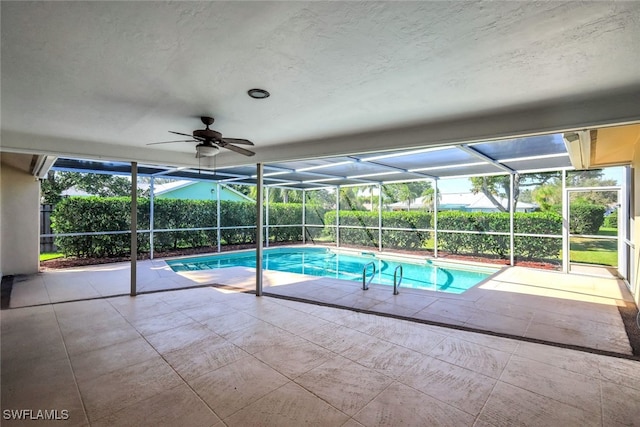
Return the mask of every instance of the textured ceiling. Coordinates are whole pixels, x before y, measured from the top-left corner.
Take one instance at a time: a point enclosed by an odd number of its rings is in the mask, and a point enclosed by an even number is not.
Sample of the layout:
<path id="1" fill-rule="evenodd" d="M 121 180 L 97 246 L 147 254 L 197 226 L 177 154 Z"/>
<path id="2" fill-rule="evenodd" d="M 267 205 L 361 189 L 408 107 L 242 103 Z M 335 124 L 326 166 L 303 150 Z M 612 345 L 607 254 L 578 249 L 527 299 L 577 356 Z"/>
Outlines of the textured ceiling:
<path id="1" fill-rule="evenodd" d="M 12 151 L 38 151 L 177 164 L 195 163 L 192 144 L 180 143 L 149 147 L 147 143 L 174 139 L 167 130 L 189 133 L 202 126 L 197 116 L 212 115 L 217 119 L 213 127 L 227 136 L 254 140 L 258 155 L 250 160 L 229 151 L 218 156 L 221 164 L 318 156 L 432 143 L 455 142 L 458 121 L 535 106 L 542 112 L 529 130 L 541 131 L 554 116 L 553 106 L 566 100 L 585 100 L 610 93 L 636 93 L 640 85 L 640 2 L 162 2 L 1 2 L 2 63 L 1 72 L 3 146 Z M 494 120 L 491 129 L 478 128 L 477 137 L 508 134 L 510 127 Z M 272 97 L 257 102 L 245 94 L 254 86 L 270 90 Z M 450 123 L 450 127 L 439 132 L 420 132 L 420 126 L 433 123 Z M 637 108 L 624 118 L 640 118 Z M 416 130 L 411 138 L 406 137 L 405 127 Z"/>

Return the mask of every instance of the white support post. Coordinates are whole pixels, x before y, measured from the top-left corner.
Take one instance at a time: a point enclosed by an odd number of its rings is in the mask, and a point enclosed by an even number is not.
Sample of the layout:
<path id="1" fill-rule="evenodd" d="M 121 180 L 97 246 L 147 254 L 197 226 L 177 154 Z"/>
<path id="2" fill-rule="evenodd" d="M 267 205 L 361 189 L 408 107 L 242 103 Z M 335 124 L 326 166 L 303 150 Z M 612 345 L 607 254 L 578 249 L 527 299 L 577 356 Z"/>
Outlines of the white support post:
<path id="1" fill-rule="evenodd" d="M 434 178 L 434 199 L 433 203 L 434 207 L 433 211 L 434 237 L 434 257 L 437 258 L 438 256 L 438 180 Z"/>
<path id="2" fill-rule="evenodd" d="M 509 202 L 510 210 L 509 208 L 510 220 L 510 235 L 509 233 L 510 241 L 510 265 L 514 267 L 515 255 L 515 247 L 514 230 L 514 226 L 515 196 L 514 192 L 515 178 L 515 174 L 511 172 L 510 177 L 510 187 Z"/>
<path id="3" fill-rule="evenodd" d="M 257 180 L 256 184 L 257 188 L 256 236 L 256 296 L 260 297 L 263 293 L 262 267 L 263 253 L 263 172 L 264 168 L 262 163 L 257 163 Z"/>
<path id="4" fill-rule="evenodd" d="M 265 188 L 266 210 L 265 217 L 266 221 L 265 232 L 265 245 L 268 249 L 269 245 L 269 193 L 270 189 L 271 188 L 267 187 Z"/>
<path id="5" fill-rule="evenodd" d="M 149 220 L 150 234 L 150 259 L 154 260 L 154 178 L 155 177 L 151 176 L 150 181 L 150 192 L 149 196 L 150 204 L 150 216 Z"/>
<path id="6" fill-rule="evenodd" d="M 382 184 L 379 183 L 378 186 L 379 197 L 378 198 L 378 230 L 379 248 L 379 252 L 382 252 L 383 248 L 382 239 L 382 190 Z M 373 191 L 373 188 L 370 190 Z"/>
<path id="7" fill-rule="evenodd" d="M 339 226 L 340 220 L 339 222 L 340 210 L 340 186 L 336 186 L 336 247 L 340 247 L 340 231 Z"/>
<path id="8" fill-rule="evenodd" d="M 131 162 L 131 240 L 130 247 L 131 251 L 130 284 L 130 296 L 136 296 L 137 292 L 137 162 Z"/>
<path id="9" fill-rule="evenodd" d="M 569 207 L 569 200 L 568 193 L 566 189 L 566 170 L 562 170 L 562 222 L 563 226 L 562 233 L 562 246 L 563 250 L 562 263 L 562 269 L 564 273 L 569 273 L 570 255 L 569 223 L 569 216 L 570 212 Z"/>
<path id="10" fill-rule="evenodd" d="M 306 245 L 306 191 L 304 188 L 302 191 L 302 243 Z"/>
<path id="11" fill-rule="evenodd" d="M 221 251 L 221 201 L 220 196 L 221 186 L 218 181 L 216 184 L 216 221 L 217 233 L 216 237 L 217 241 L 217 252 L 220 253 Z"/>

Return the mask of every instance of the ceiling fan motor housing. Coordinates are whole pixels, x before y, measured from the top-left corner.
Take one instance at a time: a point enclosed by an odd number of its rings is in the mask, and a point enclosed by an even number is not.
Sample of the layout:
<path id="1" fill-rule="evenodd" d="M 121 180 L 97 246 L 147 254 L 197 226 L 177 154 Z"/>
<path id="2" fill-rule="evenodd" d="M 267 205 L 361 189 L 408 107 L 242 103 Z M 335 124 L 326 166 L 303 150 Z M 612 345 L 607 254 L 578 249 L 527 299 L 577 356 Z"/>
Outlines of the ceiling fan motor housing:
<path id="1" fill-rule="evenodd" d="M 206 129 L 204 130 L 194 130 L 193 133 L 194 138 L 200 138 L 210 140 L 220 141 L 222 139 L 222 135 L 221 133 L 214 130 Z"/>

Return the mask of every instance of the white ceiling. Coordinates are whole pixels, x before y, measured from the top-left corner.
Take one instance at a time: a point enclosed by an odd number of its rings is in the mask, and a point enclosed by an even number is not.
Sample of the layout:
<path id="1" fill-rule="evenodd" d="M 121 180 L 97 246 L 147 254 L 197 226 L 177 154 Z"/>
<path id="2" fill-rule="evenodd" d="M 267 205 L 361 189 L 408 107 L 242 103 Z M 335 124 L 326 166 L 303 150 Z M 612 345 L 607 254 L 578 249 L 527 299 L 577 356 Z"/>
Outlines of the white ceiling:
<path id="1" fill-rule="evenodd" d="M 4 2 L 0 3 L 2 47 L 1 76 L 2 150 L 7 151 L 38 152 L 178 165 L 195 164 L 193 144 L 180 143 L 149 147 L 147 143 L 176 139 L 167 130 L 189 133 L 202 125 L 197 117 L 211 114 L 217 119 L 213 127 L 228 137 L 252 139 L 258 155 L 250 159 L 227 151 L 216 159 L 219 165 L 282 160 L 454 142 L 640 120 L 640 2 L 113 2 Z M 266 88 L 273 95 L 265 100 L 252 100 L 245 92 L 252 87 Z"/>

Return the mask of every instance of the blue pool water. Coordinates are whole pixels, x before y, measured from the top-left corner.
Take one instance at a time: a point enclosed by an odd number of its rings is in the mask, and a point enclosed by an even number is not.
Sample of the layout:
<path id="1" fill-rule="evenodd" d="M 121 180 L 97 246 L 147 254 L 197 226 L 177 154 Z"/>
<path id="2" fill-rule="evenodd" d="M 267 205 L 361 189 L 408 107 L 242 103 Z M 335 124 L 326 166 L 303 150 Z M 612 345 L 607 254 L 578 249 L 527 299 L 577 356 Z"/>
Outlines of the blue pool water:
<path id="1" fill-rule="evenodd" d="M 427 261 L 419 264 L 405 261 L 401 262 L 382 258 L 372 253 L 355 254 L 338 252 L 323 248 L 275 248 L 263 250 L 263 269 L 272 270 L 362 282 L 362 273 L 364 266 L 373 261 L 376 265 L 376 274 L 371 283 L 393 286 L 394 271 L 398 265 L 402 265 L 403 271 L 402 288 L 414 288 L 460 294 L 482 281 L 498 270 L 489 268 L 453 268 L 449 266 L 440 266 Z M 214 269 L 239 266 L 256 268 L 255 250 L 245 252 L 229 253 L 195 257 L 166 261 L 175 272 Z M 369 266 L 368 277 L 371 271 Z"/>

